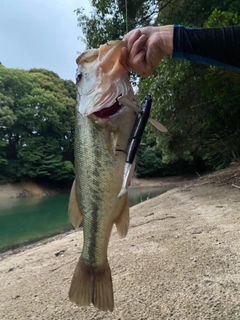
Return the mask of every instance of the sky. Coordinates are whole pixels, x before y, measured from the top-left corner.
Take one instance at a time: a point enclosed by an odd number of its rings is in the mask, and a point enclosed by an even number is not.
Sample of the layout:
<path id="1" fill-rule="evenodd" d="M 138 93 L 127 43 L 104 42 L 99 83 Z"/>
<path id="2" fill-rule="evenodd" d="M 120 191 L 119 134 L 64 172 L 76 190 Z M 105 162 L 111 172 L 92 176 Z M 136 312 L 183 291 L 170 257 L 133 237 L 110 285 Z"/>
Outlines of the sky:
<path id="1" fill-rule="evenodd" d="M 0 10 L 1 14 L 0 21 L 0 61 L 6 68 L 18 68 L 28 70 L 32 68 L 43 68 L 56 72 L 62 79 L 69 79 L 75 81 L 76 59 L 80 52 L 84 51 L 86 46 L 78 37 L 82 35 L 81 28 L 77 26 L 77 16 L 74 10 L 81 7 L 85 8 L 85 13 L 89 13 L 91 9 L 89 0 L 0 0 Z"/>

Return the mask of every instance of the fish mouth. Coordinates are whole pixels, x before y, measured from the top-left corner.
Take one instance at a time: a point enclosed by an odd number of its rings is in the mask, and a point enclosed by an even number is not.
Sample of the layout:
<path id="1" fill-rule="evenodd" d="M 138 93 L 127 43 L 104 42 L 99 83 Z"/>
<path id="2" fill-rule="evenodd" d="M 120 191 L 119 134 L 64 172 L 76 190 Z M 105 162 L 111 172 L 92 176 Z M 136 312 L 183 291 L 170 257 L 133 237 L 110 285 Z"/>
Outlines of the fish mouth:
<path id="1" fill-rule="evenodd" d="M 98 111 L 93 113 L 96 117 L 103 119 L 109 118 L 110 117 L 118 112 L 123 106 L 123 105 L 119 103 L 117 99 L 116 100 L 114 103 L 114 104 L 109 107 L 103 108 L 102 109 Z"/>

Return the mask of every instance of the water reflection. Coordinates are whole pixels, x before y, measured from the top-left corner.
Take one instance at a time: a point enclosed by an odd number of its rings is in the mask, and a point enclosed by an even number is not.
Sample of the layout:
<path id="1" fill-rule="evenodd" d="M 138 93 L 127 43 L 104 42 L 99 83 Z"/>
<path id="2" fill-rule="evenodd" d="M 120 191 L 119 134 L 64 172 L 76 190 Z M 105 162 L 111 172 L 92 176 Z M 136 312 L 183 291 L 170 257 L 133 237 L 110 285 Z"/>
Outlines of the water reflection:
<path id="1" fill-rule="evenodd" d="M 44 198 L 45 197 L 37 197 L 38 196 L 34 197 L 18 198 L 1 199 L 0 208 L 0 215 L 6 213 L 6 209 L 8 212 L 8 214 L 12 212 L 14 213 L 14 208 L 21 207 L 25 207 L 38 205 Z"/>
<path id="2" fill-rule="evenodd" d="M 129 188 L 129 205 L 130 207 L 135 205 L 146 200 L 157 196 L 167 191 L 170 188 L 162 187 L 149 187 L 145 188 L 141 187 L 132 187 L 134 188 Z"/>

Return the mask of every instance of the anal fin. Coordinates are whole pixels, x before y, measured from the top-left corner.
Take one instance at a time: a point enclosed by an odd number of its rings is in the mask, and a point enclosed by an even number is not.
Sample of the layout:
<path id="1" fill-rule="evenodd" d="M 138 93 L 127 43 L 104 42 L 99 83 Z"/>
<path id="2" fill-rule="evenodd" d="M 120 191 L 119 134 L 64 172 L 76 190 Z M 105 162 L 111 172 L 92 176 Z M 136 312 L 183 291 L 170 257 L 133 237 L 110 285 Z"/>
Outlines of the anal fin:
<path id="1" fill-rule="evenodd" d="M 82 219 L 82 215 L 79 208 L 77 201 L 76 192 L 76 188 L 75 179 L 74 181 L 71 190 L 69 201 L 68 212 L 69 219 L 72 225 L 76 228 L 78 228 L 80 224 Z"/>

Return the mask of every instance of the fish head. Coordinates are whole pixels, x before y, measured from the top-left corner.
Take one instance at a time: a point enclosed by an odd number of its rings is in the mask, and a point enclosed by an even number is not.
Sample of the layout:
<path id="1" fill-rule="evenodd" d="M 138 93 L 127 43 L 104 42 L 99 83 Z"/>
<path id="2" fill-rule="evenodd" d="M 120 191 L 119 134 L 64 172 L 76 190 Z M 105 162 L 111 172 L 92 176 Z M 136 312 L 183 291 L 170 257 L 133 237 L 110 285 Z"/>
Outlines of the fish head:
<path id="1" fill-rule="evenodd" d="M 101 46 L 97 49 L 88 50 L 80 55 L 77 59 L 78 66 L 76 75 L 77 89 L 77 97 L 78 103 L 77 110 L 84 116 L 92 118 L 98 118 L 107 119 L 118 113 L 124 107 L 118 102 L 117 98 L 120 96 L 124 96 L 133 101 L 135 101 L 133 89 L 130 83 L 127 71 L 119 61 L 122 47 L 125 46 L 124 42 L 120 40 L 111 41 Z"/>

